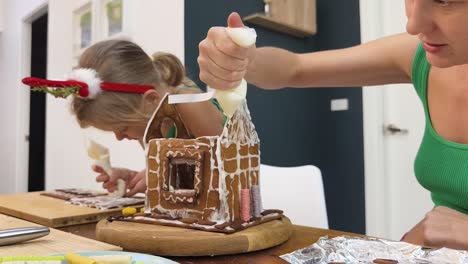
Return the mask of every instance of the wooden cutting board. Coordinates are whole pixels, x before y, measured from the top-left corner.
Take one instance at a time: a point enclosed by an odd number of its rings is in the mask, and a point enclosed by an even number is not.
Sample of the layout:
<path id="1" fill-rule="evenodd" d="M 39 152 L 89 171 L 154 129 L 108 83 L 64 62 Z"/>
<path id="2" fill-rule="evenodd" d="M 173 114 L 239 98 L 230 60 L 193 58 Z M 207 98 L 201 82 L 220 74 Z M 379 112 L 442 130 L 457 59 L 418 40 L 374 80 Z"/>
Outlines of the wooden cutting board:
<path id="1" fill-rule="evenodd" d="M 106 220 L 101 220 L 96 227 L 96 236 L 98 240 L 119 245 L 126 251 L 134 251 L 166 256 L 210 256 L 242 253 L 260 250 L 278 245 L 288 240 L 292 233 L 292 225 L 290 221 L 286 216 L 281 219 L 275 220 L 251 227 L 239 232 L 228 234 L 202 231 L 177 227 L 173 227 L 150 224 L 134 223 L 119 221 L 110 222 Z"/>
<path id="2" fill-rule="evenodd" d="M 50 227 L 60 227 L 79 224 L 95 222 L 117 213 L 121 211 L 121 209 L 101 210 L 93 208 L 83 207 L 66 203 L 62 200 L 56 198 L 40 195 L 41 192 L 31 192 L 29 193 L 25 193 L 6 195 L 0 195 L 0 213 L 12 216 Z"/>
<path id="3" fill-rule="evenodd" d="M 0 247 L 0 256 L 17 255 L 45 255 L 61 253 L 84 251 L 118 251 L 122 250 L 120 247 L 105 243 L 89 239 L 61 231 L 51 228 L 49 235 L 33 240 L 17 244 Z M 0 228 L 4 229 L 37 226 L 37 224 L 1 214 L 0 215 Z"/>

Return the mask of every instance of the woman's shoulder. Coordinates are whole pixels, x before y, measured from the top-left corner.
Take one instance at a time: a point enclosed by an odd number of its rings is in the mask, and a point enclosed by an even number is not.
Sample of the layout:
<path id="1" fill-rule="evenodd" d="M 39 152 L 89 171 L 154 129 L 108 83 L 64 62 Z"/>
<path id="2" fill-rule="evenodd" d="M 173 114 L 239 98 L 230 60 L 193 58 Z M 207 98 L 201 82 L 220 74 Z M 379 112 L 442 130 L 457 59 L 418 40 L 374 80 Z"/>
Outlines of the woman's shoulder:
<path id="1" fill-rule="evenodd" d="M 388 51 L 394 59 L 394 61 L 399 67 L 399 68 L 403 70 L 407 76 L 411 78 L 414 59 L 417 51 L 418 46 L 420 42 L 417 36 L 414 36 L 407 33 L 402 33 L 392 36 L 391 37 L 389 43 L 386 45 L 391 46 L 391 51 Z"/>

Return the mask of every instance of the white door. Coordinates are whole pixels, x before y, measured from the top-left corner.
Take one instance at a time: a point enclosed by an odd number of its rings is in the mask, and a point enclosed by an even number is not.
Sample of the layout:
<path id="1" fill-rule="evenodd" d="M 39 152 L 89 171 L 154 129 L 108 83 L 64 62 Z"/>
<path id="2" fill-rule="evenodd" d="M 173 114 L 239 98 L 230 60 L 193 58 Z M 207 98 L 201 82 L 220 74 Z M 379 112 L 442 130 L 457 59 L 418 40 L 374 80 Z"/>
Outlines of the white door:
<path id="1" fill-rule="evenodd" d="M 431 209 L 433 205 L 428 191 L 421 187 L 414 176 L 413 163 L 422 138 L 425 123 L 422 105 L 414 90 L 413 85 L 389 85 L 378 87 L 366 87 L 363 92 L 366 178 L 366 216 L 367 234 L 392 239 L 399 239 L 413 226 L 424 217 L 425 213 Z M 406 19 L 403 0 L 398 1 L 392 0 L 361 0 L 361 19 L 362 41 L 366 42 L 380 37 L 405 31 Z M 390 124 L 403 132 L 390 133 L 389 129 L 386 129 Z"/>

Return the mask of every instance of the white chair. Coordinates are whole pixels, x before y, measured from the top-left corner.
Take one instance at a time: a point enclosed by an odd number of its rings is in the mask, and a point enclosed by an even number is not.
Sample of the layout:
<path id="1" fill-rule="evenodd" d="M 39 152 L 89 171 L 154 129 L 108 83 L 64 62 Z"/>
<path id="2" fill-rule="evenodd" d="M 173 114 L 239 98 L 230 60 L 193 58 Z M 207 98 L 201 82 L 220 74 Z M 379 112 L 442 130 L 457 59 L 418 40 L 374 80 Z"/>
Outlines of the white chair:
<path id="1" fill-rule="evenodd" d="M 316 167 L 312 165 L 308 165 L 295 167 L 278 167 L 261 164 L 260 169 L 260 184 L 262 201 L 264 209 L 279 209 L 283 210 L 285 215 L 290 219 L 293 224 L 328 229 L 328 222 L 323 184 L 322 180 L 321 171 Z"/>

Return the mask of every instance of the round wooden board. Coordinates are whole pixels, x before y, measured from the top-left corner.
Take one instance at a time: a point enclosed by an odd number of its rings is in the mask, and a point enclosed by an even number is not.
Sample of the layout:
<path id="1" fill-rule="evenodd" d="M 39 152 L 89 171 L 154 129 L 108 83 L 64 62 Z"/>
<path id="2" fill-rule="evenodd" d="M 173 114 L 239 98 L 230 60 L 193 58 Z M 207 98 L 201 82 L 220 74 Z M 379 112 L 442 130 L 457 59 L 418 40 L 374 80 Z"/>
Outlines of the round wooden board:
<path id="1" fill-rule="evenodd" d="M 292 232 L 292 226 L 290 221 L 286 216 L 281 219 L 270 221 L 235 233 L 229 234 L 218 233 L 175 227 L 119 221 L 110 222 L 106 220 L 101 220 L 96 227 L 96 236 L 98 240 L 119 246 L 128 251 L 153 254 L 165 256 L 196 256 L 219 255 L 234 254 L 254 251 L 264 249 L 278 245 L 288 240 Z"/>

